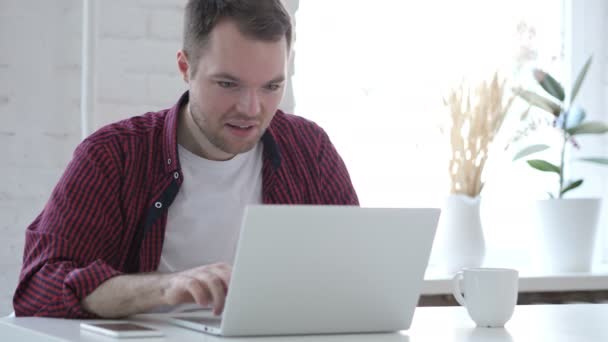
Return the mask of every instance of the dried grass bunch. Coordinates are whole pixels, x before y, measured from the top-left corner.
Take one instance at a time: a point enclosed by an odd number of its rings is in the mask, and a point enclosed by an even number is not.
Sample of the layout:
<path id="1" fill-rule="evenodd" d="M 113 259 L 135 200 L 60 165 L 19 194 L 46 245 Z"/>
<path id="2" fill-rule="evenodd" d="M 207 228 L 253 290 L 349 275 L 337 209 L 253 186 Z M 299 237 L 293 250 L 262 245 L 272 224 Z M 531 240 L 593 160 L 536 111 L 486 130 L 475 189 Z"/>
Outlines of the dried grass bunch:
<path id="1" fill-rule="evenodd" d="M 481 176 L 487 159 L 489 146 L 498 132 L 513 101 L 513 94 L 506 100 L 505 90 L 506 80 L 500 81 L 497 73 L 495 73 L 490 83 L 484 81 L 474 87 L 466 87 L 462 84 L 457 88 L 451 90 L 448 97 L 444 102 L 451 114 L 450 131 L 451 156 L 449 166 L 449 172 L 451 180 L 451 194 L 463 194 L 474 197 L 479 195 L 483 187 Z"/>

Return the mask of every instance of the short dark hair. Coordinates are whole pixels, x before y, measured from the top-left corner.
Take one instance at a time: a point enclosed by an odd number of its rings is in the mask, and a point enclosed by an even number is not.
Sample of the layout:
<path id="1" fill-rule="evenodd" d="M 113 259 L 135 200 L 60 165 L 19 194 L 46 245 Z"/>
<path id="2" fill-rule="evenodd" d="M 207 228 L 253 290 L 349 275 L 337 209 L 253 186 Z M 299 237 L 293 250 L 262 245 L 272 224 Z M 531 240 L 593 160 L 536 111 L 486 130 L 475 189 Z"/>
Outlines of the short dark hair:
<path id="1" fill-rule="evenodd" d="M 189 0 L 185 8 L 183 43 L 183 48 L 192 68 L 192 75 L 196 72 L 196 62 L 201 56 L 201 52 L 208 42 L 210 31 L 221 21 L 227 19 L 234 20 L 242 34 L 257 39 L 265 41 L 277 41 L 285 37 L 288 51 L 291 47 L 292 39 L 292 26 L 291 19 L 281 0 Z"/>

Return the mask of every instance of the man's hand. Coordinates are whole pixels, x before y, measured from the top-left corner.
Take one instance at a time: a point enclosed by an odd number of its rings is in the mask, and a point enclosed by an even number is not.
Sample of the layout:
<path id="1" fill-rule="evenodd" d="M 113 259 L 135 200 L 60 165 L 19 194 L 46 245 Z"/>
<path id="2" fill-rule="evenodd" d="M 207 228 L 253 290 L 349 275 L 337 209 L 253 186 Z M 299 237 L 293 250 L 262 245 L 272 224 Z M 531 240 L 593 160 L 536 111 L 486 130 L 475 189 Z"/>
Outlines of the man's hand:
<path id="1" fill-rule="evenodd" d="M 145 312 L 161 305 L 174 305 L 194 302 L 206 307 L 212 306 L 215 315 L 221 314 L 223 310 L 230 280 L 232 268 L 228 263 L 218 263 L 199 267 L 180 272 L 166 274 L 154 273 L 127 275 L 121 275 L 111 278 L 103 283 L 82 301 L 82 305 L 85 310 L 105 318 L 115 318 Z"/>
<path id="2" fill-rule="evenodd" d="M 231 265 L 224 263 L 217 263 L 203 266 L 171 274 L 167 286 L 163 292 L 163 298 L 165 303 L 169 305 L 174 305 L 195 302 L 200 305 L 205 307 L 212 306 L 214 315 L 220 315 L 223 311 L 226 297 L 231 276 L 232 269 Z"/>

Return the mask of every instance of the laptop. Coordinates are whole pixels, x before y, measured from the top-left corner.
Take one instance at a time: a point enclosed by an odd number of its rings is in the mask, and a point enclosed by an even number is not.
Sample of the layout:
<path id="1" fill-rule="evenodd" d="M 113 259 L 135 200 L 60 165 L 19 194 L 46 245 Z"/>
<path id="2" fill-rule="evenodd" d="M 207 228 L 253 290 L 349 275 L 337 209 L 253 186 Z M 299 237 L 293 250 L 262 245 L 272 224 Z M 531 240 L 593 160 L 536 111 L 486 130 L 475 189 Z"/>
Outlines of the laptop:
<path id="1" fill-rule="evenodd" d="M 440 210 L 435 208 L 404 209 L 400 208 L 363 208 L 351 206 L 309 206 L 261 205 L 247 207 L 243 220 L 228 294 L 222 318 L 191 316 L 170 318 L 171 323 L 191 329 L 221 336 L 252 336 L 391 332 L 409 329 L 418 300 L 435 233 Z"/>

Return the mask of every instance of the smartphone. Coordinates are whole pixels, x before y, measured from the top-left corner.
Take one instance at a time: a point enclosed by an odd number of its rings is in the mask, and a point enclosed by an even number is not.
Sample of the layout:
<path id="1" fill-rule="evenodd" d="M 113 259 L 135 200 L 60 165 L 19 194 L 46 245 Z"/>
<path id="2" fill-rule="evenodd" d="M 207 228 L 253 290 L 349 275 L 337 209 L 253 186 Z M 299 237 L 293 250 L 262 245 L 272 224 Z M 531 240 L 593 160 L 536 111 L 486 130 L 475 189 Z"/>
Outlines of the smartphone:
<path id="1" fill-rule="evenodd" d="M 93 323 L 80 323 L 80 329 L 101 334 L 117 338 L 153 337 L 160 337 L 164 336 L 162 331 L 144 326 L 139 324 L 128 322 L 97 322 Z"/>

